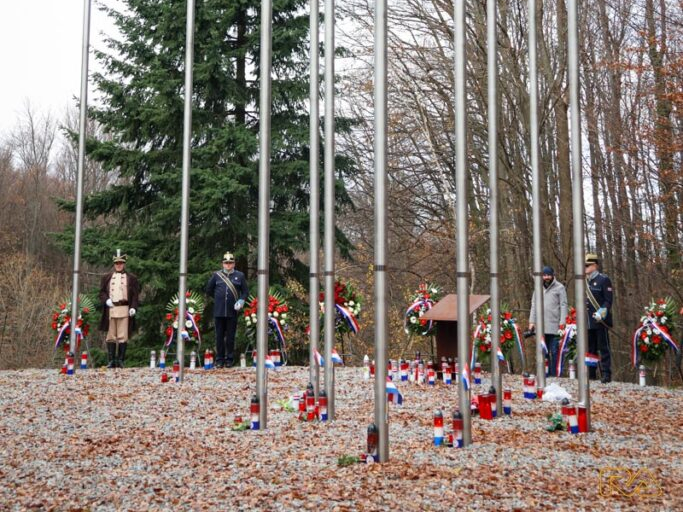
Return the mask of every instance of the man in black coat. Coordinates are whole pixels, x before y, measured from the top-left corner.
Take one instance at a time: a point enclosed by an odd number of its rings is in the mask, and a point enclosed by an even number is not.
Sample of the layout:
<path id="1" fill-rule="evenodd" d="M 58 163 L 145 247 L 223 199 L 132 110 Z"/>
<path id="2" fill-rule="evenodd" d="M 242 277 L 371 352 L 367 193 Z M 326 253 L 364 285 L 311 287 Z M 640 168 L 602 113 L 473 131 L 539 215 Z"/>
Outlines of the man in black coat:
<path id="1" fill-rule="evenodd" d="M 235 269 L 235 259 L 232 253 L 226 252 L 223 257 L 223 269 L 213 273 L 206 286 L 206 294 L 214 299 L 214 315 L 216 334 L 216 366 L 220 368 L 232 366 L 234 361 L 234 346 L 238 315 L 244 305 L 249 293 L 247 282 L 244 274 Z"/>
<path id="2" fill-rule="evenodd" d="M 139 298 L 140 286 L 137 277 L 133 274 L 126 272 L 125 268 L 127 256 L 118 249 L 113 258 L 114 270 L 104 275 L 101 280 L 99 298 L 103 310 L 99 328 L 106 333 L 106 343 L 108 351 L 108 368 L 122 367 L 124 366 L 127 343 L 135 327 L 134 319 L 139 305 Z"/>
<path id="3" fill-rule="evenodd" d="M 611 352 L 609 340 L 609 330 L 613 325 L 612 317 L 613 289 L 610 277 L 598 271 L 599 261 L 596 254 L 588 253 L 585 259 L 585 272 L 587 280 L 586 303 L 588 322 L 588 351 L 593 354 L 600 354 L 600 367 L 603 383 L 611 382 Z M 589 366 L 589 377 L 594 380 L 597 376 L 597 369 Z"/>

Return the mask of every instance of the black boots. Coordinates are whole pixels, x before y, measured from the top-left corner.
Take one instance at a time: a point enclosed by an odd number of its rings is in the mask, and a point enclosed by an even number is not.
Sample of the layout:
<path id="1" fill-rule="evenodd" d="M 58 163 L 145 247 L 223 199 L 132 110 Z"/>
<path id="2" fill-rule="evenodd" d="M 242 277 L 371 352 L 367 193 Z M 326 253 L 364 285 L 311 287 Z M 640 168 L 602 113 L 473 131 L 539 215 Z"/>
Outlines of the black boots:
<path id="1" fill-rule="evenodd" d="M 116 353 L 116 342 L 107 342 L 108 358 L 108 363 L 107 368 L 111 369 L 117 367 Z"/>
<path id="2" fill-rule="evenodd" d="M 118 346 L 118 367 L 122 369 L 125 365 L 125 357 L 127 345 L 127 343 L 119 343 Z"/>

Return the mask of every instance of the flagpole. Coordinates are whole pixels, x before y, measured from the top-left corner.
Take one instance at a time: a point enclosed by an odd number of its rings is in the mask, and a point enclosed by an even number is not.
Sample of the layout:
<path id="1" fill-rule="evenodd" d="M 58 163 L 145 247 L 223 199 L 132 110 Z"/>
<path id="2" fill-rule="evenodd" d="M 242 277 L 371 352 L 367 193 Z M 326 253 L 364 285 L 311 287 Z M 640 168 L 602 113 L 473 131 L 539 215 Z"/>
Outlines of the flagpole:
<path id="1" fill-rule="evenodd" d="M 456 269 L 457 291 L 457 311 L 458 325 L 457 330 L 460 379 L 459 380 L 459 406 L 463 419 L 463 446 L 469 446 L 471 442 L 471 421 L 469 391 L 464 386 L 465 367 L 468 363 L 470 321 L 469 317 L 468 262 L 467 158 L 466 93 L 466 62 L 465 45 L 466 39 L 465 0 L 456 0 L 454 8 L 455 94 L 455 136 L 456 192 Z"/>
<path id="2" fill-rule="evenodd" d="M 87 103 L 88 81 L 89 47 L 91 8 L 91 0 L 84 0 L 82 46 L 81 81 L 79 125 L 79 145 L 77 171 L 76 196 L 76 206 L 72 292 L 71 309 L 70 352 L 75 355 L 77 347 L 76 327 L 80 311 L 79 302 L 79 285 L 81 250 L 82 226 L 85 153 L 85 146 L 87 126 Z"/>
<path id="3" fill-rule="evenodd" d="M 574 280 L 576 303 L 576 315 L 578 378 L 579 402 L 585 404 L 587 428 L 591 431 L 591 408 L 588 370 L 585 364 L 585 358 L 587 346 L 587 314 L 585 301 L 586 293 L 586 284 L 584 266 L 583 196 L 581 148 L 580 101 L 579 94 L 578 5 L 577 0 L 569 0 L 567 5 L 568 13 L 568 77 L 570 110 L 572 189 L 573 237 L 573 253 Z"/>
<path id="4" fill-rule="evenodd" d="M 272 51 L 272 0 L 261 0 L 260 101 L 259 116 L 260 120 L 259 141 L 259 204 L 258 208 L 259 216 L 258 224 L 259 230 L 258 258 L 257 265 L 258 287 L 257 324 L 257 362 L 256 389 L 260 404 L 259 415 L 259 421 L 261 430 L 267 428 L 267 389 L 265 359 L 267 352 L 268 326 L 269 251 L 270 205 L 270 163 L 271 141 L 271 73 Z"/>
<path id="5" fill-rule="evenodd" d="M 319 298 L 319 261 L 320 239 L 319 226 L 320 176 L 319 136 L 319 0 L 310 0 L 310 84 L 309 93 L 310 115 L 309 127 L 310 147 L 309 165 L 310 183 L 310 228 L 309 232 L 310 246 L 309 301 L 309 323 L 310 327 L 309 342 L 309 379 L 313 383 L 316 400 L 319 395 L 320 372 L 315 359 L 315 351 L 318 350 L 320 333 Z"/>
<path id="6" fill-rule="evenodd" d="M 492 320 L 491 324 L 492 348 L 491 367 L 492 381 L 496 391 L 495 395 L 497 411 L 502 411 L 502 378 L 498 356 L 500 348 L 500 304 L 498 275 L 499 269 L 499 263 L 498 250 L 499 246 L 498 205 L 498 168 L 497 145 L 498 98 L 497 91 L 498 74 L 497 61 L 497 41 L 496 36 L 497 0 L 487 0 L 487 43 L 488 91 L 488 147 L 490 202 L 490 275 Z"/>
<path id="7" fill-rule="evenodd" d="M 335 390 L 334 375 L 331 362 L 331 352 L 334 344 L 335 332 L 335 307 L 334 298 L 335 264 L 335 165 L 334 75 L 334 63 L 335 43 L 334 38 L 335 22 L 334 18 L 335 4 L 334 0 L 325 0 L 324 20 L 325 24 L 324 41 L 324 51 L 325 69 L 324 73 L 325 105 L 324 133 L 325 137 L 324 146 L 324 278 L 325 285 L 324 296 L 324 308 L 325 316 L 324 331 L 325 387 L 328 399 L 328 419 L 335 420 Z"/>
<path id="8" fill-rule="evenodd" d="M 530 152 L 532 172 L 532 220 L 533 242 L 533 265 L 534 291 L 536 314 L 536 358 L 537 388 L 545 388 L 545 369 L 543 347 L 545 328 L 544 323 L 544 306 L 542 270 L 541 225 L 541 175 L 539 166 L 538 147 L 538 97 L 537 49 L 536 0 L 528 0 L 528 14 L 529 32 L 528 36 L 529 58 L 530 147 Z"/>
<path id="9" fill-rule="evenodd" d="M 184 382 L 184 338 L 186 315 L 186 291 L 189 227 L 189 207 L 191 152 L 192 124 L 193 67 L 194 43 L 195 5 L 194 0 L 187 0 L 186 29 L 184 116 L 183 137 L 182 184 L 180 255 L 178 306 L 177 353 L 177 358 L 179 362 L 179 381 Z"/>
<path id="10" fill-rule="evenodd" d="M 375 43 L 374 58 L 375 62 L 374 91 L 374 128 L 375 140 L 374 144 L 375 164 L 375 269 L 375 402 L 374 415 L 379 437 L 378 452 L 379 462 L 387 462 L 389 457 L 389 437 L 386 388 L 387 371 L 386 341 L 388 336 L 387 319 L 387 231 L 386 227 L 387 215 L 387 167 L 386 163 L 387 141 L 387 0 L 375 0 Z"/>

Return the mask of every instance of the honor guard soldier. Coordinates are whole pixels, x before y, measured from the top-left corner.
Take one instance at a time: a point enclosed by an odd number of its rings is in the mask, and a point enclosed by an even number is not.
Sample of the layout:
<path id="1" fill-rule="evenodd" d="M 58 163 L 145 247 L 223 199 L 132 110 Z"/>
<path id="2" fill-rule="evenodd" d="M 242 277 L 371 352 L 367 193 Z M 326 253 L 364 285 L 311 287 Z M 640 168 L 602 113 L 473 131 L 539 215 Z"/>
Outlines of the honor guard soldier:
<path id="1" fill-rule="evenodd" d="M 585 272 L 587 280 L 586 295 L 586 302 L 588 321 L 588 351 L 593 354 L 599 353 L 600 357 L 599 365 L 603 383 L 611 382 L 611 353 L 609 339 L 609 330 L 613 325 L 612 317 L 613 295 L 613 289 L 610 277 L 598 271 L 599 263 L 597 254 L 588 253 L 585 259 Z M 596 367 L 589 367 L 589 379 L 596 379 Z"/>
<path id="2" fill-rule="evenodd" d="M 246 279 L 243 273 L 235 269 L 235 259 L 233 253 L 225 252 L 222 262 L 223 269 L 214 273 L 209 280 L 206 289 L 206 294 L 214 299 L 214 315 L 216 334 L 216 368 L 231 367 L 234 361 L 234 346 L 237 323 L 238 313 L 242 308 L 249 293 Z"/>
<path id="3" fill-rule="evenodd" d="M 127 272 L 125 268 L 127 256 L 117 249 L 117 253 L 113 257 L 114 270 L 103 276 L 101 280 L 99 298 L 100 302 L 103 306 L 103 310 L 100 325 L 100 330 L 106 332 L 106 342 L 108 353 L 108 368 L 122 367 L 124 366 L 127 343 L 135 327 L 134 319 L 139 305 L 139 281 L 135 275 Z"/>

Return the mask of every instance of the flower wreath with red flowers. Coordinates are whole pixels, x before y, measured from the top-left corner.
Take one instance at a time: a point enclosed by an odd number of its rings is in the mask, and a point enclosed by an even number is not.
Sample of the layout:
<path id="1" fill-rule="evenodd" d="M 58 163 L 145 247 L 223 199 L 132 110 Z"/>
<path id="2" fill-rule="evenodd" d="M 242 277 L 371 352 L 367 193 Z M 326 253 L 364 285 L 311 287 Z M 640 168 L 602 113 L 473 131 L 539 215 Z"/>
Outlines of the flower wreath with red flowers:
<path id="1" fill-rule="evenodd" d="M 435 334 L 437 326 L 435 322 L 423 319 L 424 314 L 432 308 L 436 302 L 441 300 L 443 293 L 440 287 L 431 283 L 420 283 L 419 288 L 409 297 L 410 303 L 404 315 L 404 330 L 406 334 L 425 336 L 430 336 Z"/>
<path id="2" fill-rule="evenodd" d="M 353 285 L 349 282 L 335 281 L 334 293 L 335 313 L 335 331 L 342 335 L 347 333 L 356 334 L 360 331 L 359 319 L 362 308 L 362 298 Z M 324 290 L 319 293 L 320 308 L 322 313 L 321 318 L 321 332 L 324 325 Z"/>
<path id="3" fill-rule="evenodd" d="M 639 360 L 655 363 L 659 361 L 664 355 L 668 347 L 677 352 L 681 349 L 672 334 L 676 311 L 676 306 L 671 296 L 651 301 L 649 305 L 644 308 L 644 314 L 641 318 L 640 325 L 633 335 L 631 350 L 632 366 L 637 366 Z"/>
<path id="4" fill-rule="evenodd" d="M 70 345 L 65 341 L 70 337 L 72 325 L 71 318 L 72 310 L 72 304 L 70 299 L 64 299 L 54 308 L 51 314 L 52 316 L 51 328 L 55 333 L 55 338 L 54 347 L 56 348 L 63 342 L 65 351 L 69 351 Z M 80 310 L 76 324 L 76 338 L 77 346 L 76 350 L 79 351 L 80 343 L 89 333 L 91 323 L 95 320 L 95 303 L 91 298 L 83 294 L 79 294 L 79 300 Z"/>
<path id="5" fill-rule="evenodd" d="M 196 349 L 201 346 L 201 334 L 199 329 L 199 325 L 205 306 L 205 301 L 203 295 L 197 292 L 191 291 L 187 291 L 185 301 L 186 309 L 185 316 L 185 320 L 181 328 L 181 332 L 185 337 L 185 341 L 196 345 Z M 162 328 L 166 339 L 165 346 L 168 347 L 177 339 L 177 333 L 179 325 L 178 314 L 179 299 L 177 293 L 167 304 Z"/>
<path id="6" fill-rule="evenodd" d="M 286 347 L 284 334 L 289 328 L 289 319 L 290 309 L 283 295 L 271 288 L 268 297 L 268 339 L 273 341 L 276 347 L 286 353 Z M 243 312 L 243 316 L 246 326 L 247 334 L 254 337 L 256 336 L 258 316 L 258 297 L 250 296 Z"/>

